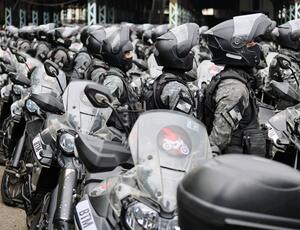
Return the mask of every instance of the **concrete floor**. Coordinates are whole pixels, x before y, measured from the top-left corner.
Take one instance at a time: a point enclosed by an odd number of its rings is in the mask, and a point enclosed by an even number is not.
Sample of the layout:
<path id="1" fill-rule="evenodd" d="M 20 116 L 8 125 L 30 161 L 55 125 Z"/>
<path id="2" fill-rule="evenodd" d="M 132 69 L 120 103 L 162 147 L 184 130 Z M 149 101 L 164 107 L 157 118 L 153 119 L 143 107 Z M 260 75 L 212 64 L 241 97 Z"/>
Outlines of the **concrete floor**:
<path id="1" fill-rule="evenodd" d="M 21 209 L 9 207 L 2 203 L 2 199 L 0 194 L 0 229 L 3 230 L 25 230 L 27 229 L 26 222 L 26 216 L 25 212 Z M 2 180 L 3 171 L 4 167 L 0 167 L 0 179 Z"/>

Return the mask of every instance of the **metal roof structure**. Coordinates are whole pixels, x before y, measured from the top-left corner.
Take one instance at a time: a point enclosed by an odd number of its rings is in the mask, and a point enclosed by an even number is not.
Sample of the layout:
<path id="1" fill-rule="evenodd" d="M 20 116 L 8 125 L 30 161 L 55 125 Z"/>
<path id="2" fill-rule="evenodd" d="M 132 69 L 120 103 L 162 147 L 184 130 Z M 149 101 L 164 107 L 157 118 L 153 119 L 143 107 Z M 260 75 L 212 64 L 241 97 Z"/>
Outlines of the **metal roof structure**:
<path id="1" fill-rule="evenodd" d="M 49 22 L 66 23 L 84 23 L 88 24 L 105 23 L 118 23 L 124 21 L 133 22 L 138 24 L 149 22 L 154 24 L 169 23 L 175 25 L 181 24 L 187 22 L 197 22 L 200 24 L 207 24 L 210 26 L 238 14 L 244 14 L 254 12 L 264 12 L 280 23 L 300 17 L 300 1 L 296 0 L 2 0 L 0 3 L 0 24 L 13 24 L 17 26 L 21 26 L 29 24 L 40 24 Z M 203 9 L 213 9 L 213 15 L 202 15 Z"/>

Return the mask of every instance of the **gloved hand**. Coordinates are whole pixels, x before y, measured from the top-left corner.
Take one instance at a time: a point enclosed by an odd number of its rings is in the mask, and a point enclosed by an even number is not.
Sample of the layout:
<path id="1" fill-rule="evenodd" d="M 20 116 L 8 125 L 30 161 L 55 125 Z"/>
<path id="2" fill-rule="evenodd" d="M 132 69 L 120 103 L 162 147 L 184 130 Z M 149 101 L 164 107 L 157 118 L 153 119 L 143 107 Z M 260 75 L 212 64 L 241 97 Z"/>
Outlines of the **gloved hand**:
<path id="1" fill-rule="evenodd" d="M 212 147 L 211 145 L 212 155 L 214 157 L 215 157 L 219 155 L 221 155 L 221 151 L 219 147 L 215 145 L 213 145 Z"/>

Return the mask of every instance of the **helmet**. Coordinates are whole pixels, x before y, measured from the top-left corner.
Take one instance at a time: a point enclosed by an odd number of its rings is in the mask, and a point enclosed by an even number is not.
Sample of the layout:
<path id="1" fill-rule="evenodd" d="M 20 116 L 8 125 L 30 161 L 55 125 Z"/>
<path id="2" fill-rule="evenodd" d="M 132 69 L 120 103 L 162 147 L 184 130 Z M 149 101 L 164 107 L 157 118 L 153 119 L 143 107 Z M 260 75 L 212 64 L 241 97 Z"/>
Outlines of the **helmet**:
<path id="1" fill-rule="evenodd" d="M 137 38 L 142 39 L 142 37 L 143 33 L 147 30 L 151 30 L 154 26 L 151 24 L 145 23 L 147 24 L 144 24 L 137 26 L 136 32 Z"/>
<path id="2" fill-rule="evenodd" d="M 61 67 L 65 68 L 65 67 L 69 65 L 71 61 L 71 59 L 66 49 L 59 47 L 51 52 L 51 60 L 57 64 Z"/>
<path id="3" fill-rule="evenodd" d="M 103 29 L 99 29 L 90 33 L 86 41 L 86 44 L 88 52 L 92 55 L 96 57 L 99 57 L 101 53 L 103 41 L 105 39 L 106 35 L 105 30 Z"/>
<path id="4" fill-rule="evenodd" d="M 16 27 L 11 25 L 12 26 L 7 26 L 5 29 L 6 33 L 8 37 L 14 37 L 12 36 L 17 37 L 18 35 L 18 30 L 20 30 Z"/>
<path id="5" fill-rule="evenodd" d="M 40 59 L 42 61 L 44 61 L 47 57 L 48 54 L 50 50 L 49 46 L 45 43 L 41 42 L 43 43 L 39 43 L 37 46 L 36 51 L 36 57 Z"/>
<path id="6" fill-rule="evenodd" d="M 55 24 L 53 23 L 49 23 L 47 24 L 41 25 L 37 27 L 36 31 L 37 35 L 37 39 L 40 40 L 48 41 L 49 37 L 48 38 L 47 33 L 55 28 Z"/>
<path id="7" fill-rule="evenodd" d="M 160 25 L 152 29 L 152 31 L 151 38 L 154 43 L 157 39 L 157 38 L 166 33 L 167 33 L 170 28 L 170 25 L 168 24 L 162 24 L 164 25 Z"/>
<path id="8" fill-rule="evenodd" d="M 149 45 L 153 44 L 152 39 L 151 41 L 152 34 L 152 30 L 147 30 L 143 33 L 142 38 L 142 39 L 144 43 L 145 44 Z"/>
<path id="9" fill-rule="evenodd" d="M 77 35 L 77 34 L 79 30 L 79 26 L 70 27 L 70 26 L 68 27 L 62 27 L 56 28 L 54 34 L 56 39 L 55 42 L 67 48 L 70 47 L 70 46 L 72 42 L 72 37 Z"/>
<path id="10" fill-rule="evenodd" d="M 300 40 L 299 42 L 300 36 L 300 19 L 295 19 L 297 20 L 292 20 L 278 27 L 278 42 L 281 46 L 281 47 L 290 49 L 298 51 L 299 49 L 300 51 Z"/>
<path id="11" fill-rule="evenodd" d="M 84 46 L 88 45 L 86 43 L 89 36 L 91 32 L 98 30 L 103 28 L 103 26 L 99 25 L 90 25 L 92 26 L 87 26 L 82 29 L 80 35 L 80 40 Z"/>
<path id="12" fill-rule="evenodd" d="M 125 53 L 133 50 L 133 46 L 131 42 L 130 43 L 129 32 L 129 27 L 125 25 L 125 26 L 122 25 L 119 29 L 114 32 L 104 40 L 102 48 L 102 52 L 103 58 L 108 64 L 112 66 L 117 67 L 124 71 L 128 71 L 132 66 L 132 59 L 128 59 L 126 60 L 123 58 Z"/>
<path id="13" fill-rule="evenodd" d="M 192 70 L 193 62 L 194 53 L 190 52 L 192 48 L 198 43 L 199 39 L 199 26 L 194 23 L 187 23 L 174 28 L 165 34 L 157 38 L 155 45 L 156 50 L 154 54 L 158 65 L 173 69 L 178 69 L 186 71 Z"/>
<path id="14" fill-rule="evenodd" d="M 29 41 L 33 41 L 35 37 L 35 30 L 34 26 L 25 26 L 20 29 L 19 30 L 19 37 L 25 39 Z"/>
<path id="15" fill-rule="evenodd" d="M 199 29 L 199 34 L 201 35 L 205 33 L 207 30 L 208 32 L 209 27 L 205 25 L 206 26 L 201 26 Z"/>
<path id="16" fill-rule="evenodd" d="M 29 50 L 31 46 L 30 47 L 30 42 L 27 40 L 22 40 L 18 43 L 18 47 L 17 47 L 19 51 L 26 52 Z"/>
<path id="17" fill-rule="evenodd" d="M 253 46 L 248 48 L 246 42 L 255 40 L 260 36 L 273 29 L 274 24 L 272 22 L 266 15 L 260 13 L 254 14 L 234 17 L 233 19 L 223 22 L 208 30 L 204 35 L 207 40 L 208 46 L 212 53 L 212 61 L 216 64 L 227 64 L 232 66 L 236 66 L 251 67 L 257 66 L 261 63 L 261 59 L 263 55 L 260 48 L 257 44 Z"/>

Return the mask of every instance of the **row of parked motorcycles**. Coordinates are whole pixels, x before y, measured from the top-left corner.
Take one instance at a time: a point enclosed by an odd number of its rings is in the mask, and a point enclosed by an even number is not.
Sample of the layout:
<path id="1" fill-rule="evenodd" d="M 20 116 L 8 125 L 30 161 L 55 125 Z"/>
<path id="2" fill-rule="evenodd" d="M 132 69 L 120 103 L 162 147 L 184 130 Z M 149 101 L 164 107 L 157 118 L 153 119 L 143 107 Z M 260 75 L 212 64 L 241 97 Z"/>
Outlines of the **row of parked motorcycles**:
<path id="1" fill-rule="evenodd" d="M 107 123 L 113 114 L 118 118 L 125 111 L 120 109 L 117 101 L 106 87 L 92 81 L 84 80 L 69 81 L 64 70 L 56 63 L 46 58 L 41 61 L 7 42 L 8 36 L 6 31 L 1 36 L 0 64 L 1 70 L 0 81 L 1 89 L 0 112 L 1 137 L 0 150 L 4 158 L 5 168 L 1 185 L 2 200 L 5 204 L 25 209 L 28 229 L 79 229 L 83 230 L 104 229 L 166 229 L 171 230 L 184 229 L 199 229 L 192 212 L 197 213 L 192 198 L 188 199 L 186 187 L 197 178 L 209 189 L 215 183 L 221 184 L 219 179 L 204 174 L 216 165 L 226 165 L 237 170 L 245 170 L 244 162 L 252 162 L 253 169 L 267 170 L 269 178 L 279 176 L 273 170 L 284 168 L 287 176 L 296 172 L 291 169 L 279 164 L 269 170 L 263 164 L 269 164 L 269 161 L 243 156 L 226 156 L 213 159 L 205 126 L 192 116 L 180 112 L 161 110 L 141 112 L 132 129 L 123 132 Z M 300 131 L 300 112 L 299 108 L 300 93 L 284 82 L 272 81 L 270 84 L 275 96 L 266 103 L 264 92 L 259 92 L 261 124 L 267 127 L 273 144 L 270 154 L 270 158 L 299 169 Z M 199 88 L 208 83 L 211 77 L 223 69 L 209 61 L 210 54 L 203 43 L 200 49 L 208 51 L 204 54 L 199 51 L 194 72 L 199 76 L 193 87 Z M 160 67 L 151 65 L 151 56 L 146 58 L 148 69 L 143 70 L 151 79 L 158 75 Z M 292 103 L 295 107 L 281 108 L 277 106 L 279 98 Z M 73 44 L 68 48 L 74 58 L 77 51 L 70 47 L 80 46 L 80 42 L 73 40 Z M 181 182 L 185 175 L 191 170 L 196 177 L 192 180 L 187 177 Z M 282 59 L 281 67 L 285 69 L 291 68 L 287 60 Z M 291 229 L 300 229 L 300 223 L 282 222 L 290 224 Z M 214 214 L 201 210 L 200 214 L 207 213 L 206 218 L 215 219 Z M 75 38 L 81 29 L 72 27 L 75 32 L 69 35 Z M 193 169 L 203 165 L 200 177 Z M 231 180 L 228 174 L 222 176 L 228 186 Z M 181 210 L 177 210 L 177 188 L 179 198 Z M 179 227 L 178 212 L 183 216 Z M 224 186 L 214 191 L 224 192 Z M 240 168 L 233 166 L 230 162 L 235 162 Z M 281 182 L 290 188 L 289 182 Z M 247 175 L 253 175 L 250 168 Z M 268 229 L 285 229 L 283 228 L 264 228 Z"/>

